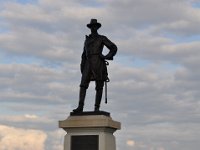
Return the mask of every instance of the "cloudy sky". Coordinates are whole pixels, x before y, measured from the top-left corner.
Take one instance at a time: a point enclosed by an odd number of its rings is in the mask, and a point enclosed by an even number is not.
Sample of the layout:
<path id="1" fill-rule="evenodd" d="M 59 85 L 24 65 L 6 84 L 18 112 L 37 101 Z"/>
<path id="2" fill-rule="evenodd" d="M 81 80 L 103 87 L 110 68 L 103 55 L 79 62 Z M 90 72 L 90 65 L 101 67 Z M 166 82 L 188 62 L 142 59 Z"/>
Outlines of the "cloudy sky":
<path id="1" fill-rule="evenodd" d="M 115 133 L 118 150 L 198 150 L 200 146 L 200 69 L 200 0 L 5 0 L 0 0 L 0 150 L 63 150 L 64 131 L 58 128 L 58 120 L 63 120 L 67 118 L 70 111 L 77 106 L 79 86 L 81 74 L 79 68 L 85 35 L 90 33 L 86 25 L 93 17 L 103 24 L 98 33 L 105 35 L 118 46 L 118 52 L 113 62 L 110 62 L 108 69 L 111 81 L 108 86 L 108 105 L 102 103 L 102 110 L 111 112 L 112 119 L 122 122 L 122 129 Z M 93 110 L 94 98 L 94 83 L 91 83 L 87 93 L 85 110 Z"/>

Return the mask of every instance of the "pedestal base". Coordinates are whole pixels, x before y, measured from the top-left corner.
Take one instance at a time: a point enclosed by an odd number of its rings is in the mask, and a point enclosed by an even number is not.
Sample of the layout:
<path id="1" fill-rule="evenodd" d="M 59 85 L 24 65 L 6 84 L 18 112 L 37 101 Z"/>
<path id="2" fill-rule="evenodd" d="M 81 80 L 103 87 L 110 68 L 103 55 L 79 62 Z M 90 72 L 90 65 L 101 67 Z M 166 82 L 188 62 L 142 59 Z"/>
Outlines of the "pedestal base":
<path id="1" fill-rule="evenodd" d="M 115 138 L 113 134 L 115 131 L 121 128 L 121 124 L 119 122 L 113 121 L 111 117 L 110 116 L 100 115 L 93 115 L 89 114 L 91 115 L 87 115 L 69 116 L 67 119 L 63 121 L 59 121 L 59 127 L 64 129 L 67 133 L 65 137 L 64 146 L 64 150 L 116 150 L 116 147 Z"/>

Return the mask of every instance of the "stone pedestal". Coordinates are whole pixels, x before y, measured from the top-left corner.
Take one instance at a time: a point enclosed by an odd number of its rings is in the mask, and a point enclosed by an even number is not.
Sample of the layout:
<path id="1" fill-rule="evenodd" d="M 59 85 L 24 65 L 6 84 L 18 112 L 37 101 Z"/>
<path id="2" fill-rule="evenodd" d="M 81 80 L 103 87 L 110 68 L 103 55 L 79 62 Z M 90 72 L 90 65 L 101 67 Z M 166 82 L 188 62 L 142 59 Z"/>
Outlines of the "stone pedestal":
<path id="1" fill-rule="evenodd" d="M 116 150 L 116 147 L 115 138 L 113 134 L 115 131 L 120 129 L 121 128 L 121 124 L 117 121 L 113 121 L 109 113 L 105 112 L 93 113 L 95 112 L 84 112 L 86 113 L 76 114 L 71 113 L 71 115 L 66 119 L 67 120 L 59 121 L 59 127 L 64 129 L 67 133 L 65 136 L 64 143 L 64 150 Z"/>

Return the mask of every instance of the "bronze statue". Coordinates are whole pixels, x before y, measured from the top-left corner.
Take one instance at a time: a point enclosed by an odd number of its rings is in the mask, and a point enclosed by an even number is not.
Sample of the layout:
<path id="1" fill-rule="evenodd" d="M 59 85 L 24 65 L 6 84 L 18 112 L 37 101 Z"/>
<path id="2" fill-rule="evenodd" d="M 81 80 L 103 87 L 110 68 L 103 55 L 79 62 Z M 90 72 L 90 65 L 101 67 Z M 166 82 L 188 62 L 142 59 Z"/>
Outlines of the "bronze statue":
<path id="1" fill-rule="evenodd" d="M 95 81 L 96 88 L 96 93 L 95 106 L 94 111 L 99 111 L 101 101 L 102 97 L 104 82 L 108 81 L 107 64 L 106 60 L 113 60 L 113 56 L 116 54 L 117 50 L 117 46 L 112 42 L 105 36 L 101 35 L 99 35 L 97 31 L 101 26 L 101 24 L 97 22 L 97 19 L 91 19 L 91 22 L 86 26 L 91 29 L 91 33 L 88 37 L 86 34 L 86 37 L 83 50 L 81 64 L 81 70 L 82 76 L 80 86 L 79 100 L 79 104 L 77 108 L 72 111 L 75 113 L 83 112 L 83 108 L 86 94 L 86 91 L 89 85 L 90 81 Z M 109 53 L 108 54 L 104 56 L 102 53 L 103 49 L 104 45 L 105 46 L 109 49 Z"/>

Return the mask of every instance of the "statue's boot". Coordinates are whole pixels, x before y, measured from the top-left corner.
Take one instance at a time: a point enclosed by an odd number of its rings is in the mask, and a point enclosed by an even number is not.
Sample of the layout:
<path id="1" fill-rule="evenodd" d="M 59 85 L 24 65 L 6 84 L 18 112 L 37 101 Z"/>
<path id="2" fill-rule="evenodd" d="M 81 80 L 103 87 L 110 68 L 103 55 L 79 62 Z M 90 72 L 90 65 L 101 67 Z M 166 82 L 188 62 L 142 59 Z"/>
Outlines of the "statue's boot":
<path id="1" fill-rule="evenodd" d="M 96 96 L 95 103 L 95 107 L 94 111 L 99 111 L 101 101 L 102 97 L 103 89 L 100 89 L 96 90 Z"/>
<path id="2" fill-rule="evenodd" d="M 78 113 L 79 112 L 83 112 L 84 102 L 86 94 L 86 88 L 81 87 L 80 89 L 79 96 L 79 104 L 77 108 L 73 110 L 73 112 Z"/>

